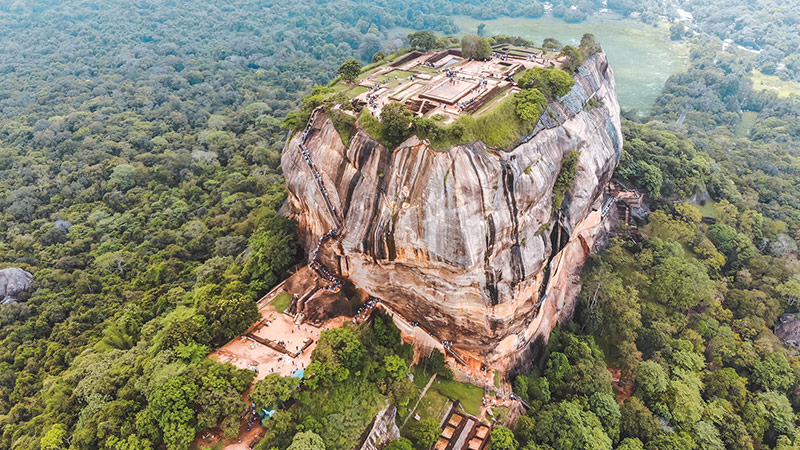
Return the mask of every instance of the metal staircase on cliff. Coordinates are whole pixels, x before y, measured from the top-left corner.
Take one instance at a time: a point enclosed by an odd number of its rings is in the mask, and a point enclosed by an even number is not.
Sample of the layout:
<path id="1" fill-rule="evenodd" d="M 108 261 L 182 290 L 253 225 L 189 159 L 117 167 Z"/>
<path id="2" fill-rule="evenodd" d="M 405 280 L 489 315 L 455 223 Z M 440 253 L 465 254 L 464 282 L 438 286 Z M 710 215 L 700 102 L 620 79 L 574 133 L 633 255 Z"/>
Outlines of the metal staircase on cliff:
<path id="1" fill-rule="evenodd" d="M 314 110 L 311 115 L 303 132 L 300 141 L 298 145 L 300 152 L 313 175 L 318 189 L 322 195 L 327 209 L 330 214 L 333 218 L 336 226 L 325 233 L 320 237 L 314 250 L 308 266 L 318 274 L 318 275 L 331 283 L 323 288 L 329 291 L 338 292 L 341 288 L 342 282 L 330 273 L 319 260 L 319 251 L 321 247 L 327 240 L 336 238 L 343 229 L 343 223 L 336 210 L 330 200 L 328 192 L 321 175 L 313 161 L 309 151 L 305 144 L 312 126 L 317 110 Z"/>

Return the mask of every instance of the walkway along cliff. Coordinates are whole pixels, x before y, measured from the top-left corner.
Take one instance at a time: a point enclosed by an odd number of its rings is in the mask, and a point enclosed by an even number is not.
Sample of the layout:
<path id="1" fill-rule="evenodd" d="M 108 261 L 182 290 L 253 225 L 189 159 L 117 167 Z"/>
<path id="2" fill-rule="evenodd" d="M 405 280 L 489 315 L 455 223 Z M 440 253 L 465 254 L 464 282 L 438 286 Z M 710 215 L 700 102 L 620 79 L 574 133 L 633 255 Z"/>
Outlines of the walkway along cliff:
<path id="1" fill-rule="evenodd" d="M 358 127 L 346 147 L 324 111 L 316 111 L 305 130 L 291 138 L 281 159 L 289 191 L 287 214 L 298 221 L 300 234 L 314 269 L 329 282 L 329 290 L 339 290 L 339 277 L 383 300 L 388 308 L 465 354 L 499 369 L 509 369 L 526 359 L 526 351 L 537 338 L 546 339 L 554 325 L 571 317 L 579 287 L 577 278 L 583 263 L 611 226 L 603 217 L 604 191 L 621 156 L 622 140 L 619 111 L 613 74 L 602 52 L 589 56 L 574 75 L 576 82 L 570 93 L 548 105 L 531 134 L 513 149 L 491 150 L 480 141 L 439 151 L 414 135 L 390 152 Z M 575 179 L 558 211 L 553 208 L 553 187 L 565 157 L 572 151 L 579 152 Z"/>

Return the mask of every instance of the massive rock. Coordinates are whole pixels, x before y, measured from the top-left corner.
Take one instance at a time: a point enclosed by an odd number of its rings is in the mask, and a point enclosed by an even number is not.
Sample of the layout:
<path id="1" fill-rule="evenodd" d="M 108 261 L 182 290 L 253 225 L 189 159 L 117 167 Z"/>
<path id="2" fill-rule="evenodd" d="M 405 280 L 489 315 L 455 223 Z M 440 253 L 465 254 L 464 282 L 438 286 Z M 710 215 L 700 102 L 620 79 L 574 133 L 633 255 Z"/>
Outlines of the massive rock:
<path id="1" fill-rule="evenodd" d="M 20 293 L 29 290 L 32 284 L 33 278 L 32 274 L 20 268 L 8 268 L 0 270 L 0 300 L 0 304 L 8 304 L 16 301 L 15 296 Z"/>
<path id="2" fill-rule="evenodd" d="M 359 128 L 346 148 L 327 115 L 316 114 L 306 144 L 330 194 L 330 201 L 343 216 L 344 230 L 337 240 L 321 249 L 321 258 L 327 267 L 373 295 L 382 298 L 391 309 L 409 321 L 414 321 L 439 340 L 451 340 L 456 350 L 501 369 L 512 367 L 536 337 L 546 338 L 557 322 L 571 317 L 580 268 L 608 225 L 602 219 L 604 189 L 618 162 L 623 144 L 613 74 L 603 53 L 590 56 L 575 74 L 576 83 L 569 94 L 548 106 L 531 135 L 515 148 L 492 152 L 480 141 L 439 151 L 413 135 L 391 153 Z M 336 226 L 298 149 L 299 133 L 289 141 L 281 159 L 289 191 L 288 214 L 298 221 L 305 248 L 311 251 L 320 235 Z M 560 211 L 553 211 L 553 187 L 565 157 L 573 149 L 579 152 L 577 175 Z"/>

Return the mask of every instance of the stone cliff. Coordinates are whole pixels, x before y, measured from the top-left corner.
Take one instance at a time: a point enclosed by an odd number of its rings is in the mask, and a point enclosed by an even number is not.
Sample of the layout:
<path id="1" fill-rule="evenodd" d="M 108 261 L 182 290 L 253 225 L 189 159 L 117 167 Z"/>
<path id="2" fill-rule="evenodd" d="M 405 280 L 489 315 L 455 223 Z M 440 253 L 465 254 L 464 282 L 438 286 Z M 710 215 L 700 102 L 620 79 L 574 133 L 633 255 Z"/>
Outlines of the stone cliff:
<path id="1" fill-rule="evenodd" d="M 513 149 L 491 150 L 480 141 L 440 151 L 413 135 L 390 153 L 362 129 L 356 129 L 347 148 L 324 112 L 314 115 L 305 143 L 327 189 L 330 202 L 340 214 L 344 225 L 339 236 L 320 249 L 320 261 L 356 286 L 385 301 L 387 306 L 408 321 L 414 321 L 438 339 L 452 341 L 455 349 L 498 368 L 511 368 L 537 337 L 546 339 L 554 325 L 571 316 L 578 288 L 576 275 L 608 225 L 602 220 L 604 189 L 618 163 L 623 142 L 613 74 L 603 53 L 589 57 L 574 75 L 576 82 L 570 93 L 548 105 L 532 133 Z M 281 159 L 289 191 L 288 214 L 298 221 L 305 248 L 312 252 L 320 236 L 337 226 L 298 147 L 300 133 L 291 138 Z M 579 152 L 576 177 L 559 210 L 553 209 L 553 187 L 565 157 L 572 151 Z"/>

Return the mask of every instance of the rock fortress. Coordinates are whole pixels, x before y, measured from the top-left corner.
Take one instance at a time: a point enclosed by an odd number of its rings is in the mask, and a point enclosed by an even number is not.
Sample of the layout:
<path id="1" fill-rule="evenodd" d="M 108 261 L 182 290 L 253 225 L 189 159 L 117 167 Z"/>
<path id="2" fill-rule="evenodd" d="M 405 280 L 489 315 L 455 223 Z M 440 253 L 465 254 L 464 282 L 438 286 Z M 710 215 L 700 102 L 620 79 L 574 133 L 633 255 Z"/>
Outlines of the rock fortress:
<path id="1" fill-rule="evenodd" d="M 325 107 L 316 108 L 304 129 L 291 136 L 282 154 L 282 167 L 290 195 L 283 214 L 295 220 L 309 263 L 264 298 L 270 299 L 282 291 L 293 296 L 287 311 L 299 323 L 329 325 L 334 317 L 355 314 L 354 322 L 366 317 L 365 307 L 355 311 L 353 304 L 384 307 L 409 341 L 418 347 L 443 349 L 458 371 L 483 382 L 491 372 L 509 373 L 518 369 L 558 323 L 570 319 L 579 289 L 578 274 L 590 253 L 605 242 L 618 217 L 611 177 L 622 153 L 622 137 L 614 77 L 604 53 L 591 54 L 573 74 L 575 82 L 568 94 L 550 101 L 535 126 L 508 148 L 489 147 L 481 140 L 441 149 L 414 134 L 391 150 L 372 137 L 358 121 L 350 139 L 343 139 Z M 504 45 L 495 47 L 490 61 L 464 59 L 458 49 L 435 52 L 412 51 L 392 62 L 372 68 L 342 90 L 355 108 L 340 112 L 357 118 L 366 111 L 377 118 L 389 102 L 402 102 L 413 114 L 430 118 L 445 126 L 463 117 L 487 114 L 509 96 L 521 90 L 513 77 L 528 68 L 561 66 L 564 60 L 529 49 Z M 567 156 L 577 154 L 575 177 L 558 208 L 554 207 L 554 185 Z"/>

